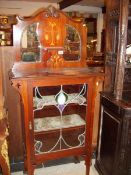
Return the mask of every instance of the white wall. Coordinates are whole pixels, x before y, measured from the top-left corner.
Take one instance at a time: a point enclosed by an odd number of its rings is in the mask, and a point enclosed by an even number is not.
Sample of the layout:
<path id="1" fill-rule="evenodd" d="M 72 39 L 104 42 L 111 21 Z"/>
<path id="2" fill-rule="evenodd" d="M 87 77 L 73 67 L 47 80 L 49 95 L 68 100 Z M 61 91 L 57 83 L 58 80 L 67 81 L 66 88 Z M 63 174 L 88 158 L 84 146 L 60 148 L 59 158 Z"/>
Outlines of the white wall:
<path id="1" fill-rule="evenodd" d="M 67 12 L 72 11 L 78 11 L 82 13 L 84 12 L 93 13 L 100 13 L 101 12 L 101 8 L 97 7 L 87 6 L 73 5 L 68 7 L 62 10 L 65 11 L 69 11 Z"/>
<path id="2" fill-rule="evenodd" d="M 9 14 L 7 15 L 16 14 L 22 16 L 29 16 L 33 14 L 33 13 L 42 8 L 45 8 L 48 7 L 51 3 L 54 7 L 59 8 L 58 5 L 59 4 L 53 3 L 38 2 L 34 2 L 20 1 L 0 1 L 0 14 L 7 14 L 5 15 Z"/>
<path id="3" fill-rule="evenodd" d="M 98 39 L 96 51 L 99 51 L 97 52 L 101 51 L 101 37 L 103 26 L 103 14 L 102 13 L 98 13 L 97 22 L 97 41 Z"/>

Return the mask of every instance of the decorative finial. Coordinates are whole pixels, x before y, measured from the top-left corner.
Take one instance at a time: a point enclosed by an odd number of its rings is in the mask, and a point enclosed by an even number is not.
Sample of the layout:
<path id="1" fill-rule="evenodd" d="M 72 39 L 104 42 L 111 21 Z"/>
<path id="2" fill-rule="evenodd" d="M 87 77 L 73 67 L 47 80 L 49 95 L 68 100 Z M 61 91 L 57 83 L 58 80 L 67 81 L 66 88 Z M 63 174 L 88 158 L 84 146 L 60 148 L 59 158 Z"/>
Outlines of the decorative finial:
<path id="1" fill-rule="evenodd" d="M 55 10 L 57 9 L 52 6 L 49 6 L 45 12 L 44 15 L 44 17 L 48 18 L 49 17 L 53 17 L 58 18 L 59 16 L 59 14 L 57 10 Z"/>

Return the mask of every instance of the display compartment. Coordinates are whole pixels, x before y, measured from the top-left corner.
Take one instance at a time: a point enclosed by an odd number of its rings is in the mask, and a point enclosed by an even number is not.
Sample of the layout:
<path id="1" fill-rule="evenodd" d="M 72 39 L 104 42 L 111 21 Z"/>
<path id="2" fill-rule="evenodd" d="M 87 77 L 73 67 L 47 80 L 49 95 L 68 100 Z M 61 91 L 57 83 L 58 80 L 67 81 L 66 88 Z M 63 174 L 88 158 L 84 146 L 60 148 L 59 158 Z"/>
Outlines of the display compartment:
<path id="1" fill-rule="evenodd" d="M 78 148 L 83 147 L 84 149 L 85 143 L 84 145 L 85 137 L 85 128 L 83 127 L 78 127 L 77 129 L 75 128 L 67 128 L 62 130 L 62 132 L 58 131 L 54 131 L 39 133 L 35 134 L 35 140 L 34 144 L 35 148 L 35 153 L 36 155 L 40 154 L 62 151 L 69 149 Z"/>
<path id="2" fill-rule="evenodd" d="M 47 153 L 80 147 L 84 147 L 85 145 L 86 118 L 87 99 L 87 85 L 85 84 L 82 84 L 78 85 L 64 85 L 45 87 L 34 87 L 33 90 L 33 107 L 34 129 L 34 145 L 35 155 L 40 154 Z"/>

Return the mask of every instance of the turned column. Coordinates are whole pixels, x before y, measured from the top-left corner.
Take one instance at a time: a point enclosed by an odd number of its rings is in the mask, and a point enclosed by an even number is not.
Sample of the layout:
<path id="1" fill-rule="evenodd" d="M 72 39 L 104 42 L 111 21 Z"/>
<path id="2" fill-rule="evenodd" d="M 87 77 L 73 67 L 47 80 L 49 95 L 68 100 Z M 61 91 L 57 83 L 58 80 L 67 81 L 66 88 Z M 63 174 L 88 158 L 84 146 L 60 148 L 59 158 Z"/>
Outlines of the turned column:
<path id="1" fill-rule="evenodd" d="M 117 53 L 117 57 L 116 70 L 115 83 L 114 90 L 114 94 L 117 100 L 120 100 L 122 97 L 123 85 L 124 79 L 125 63 L 126 49 L 127 33 L 128 19 L 127 21 L 128 15 L 128 10 L 129 0 L 121 0 L 120 3 L 120 9 L 119 26 L 119 33 L 118 44 L 119 42 Z"/>

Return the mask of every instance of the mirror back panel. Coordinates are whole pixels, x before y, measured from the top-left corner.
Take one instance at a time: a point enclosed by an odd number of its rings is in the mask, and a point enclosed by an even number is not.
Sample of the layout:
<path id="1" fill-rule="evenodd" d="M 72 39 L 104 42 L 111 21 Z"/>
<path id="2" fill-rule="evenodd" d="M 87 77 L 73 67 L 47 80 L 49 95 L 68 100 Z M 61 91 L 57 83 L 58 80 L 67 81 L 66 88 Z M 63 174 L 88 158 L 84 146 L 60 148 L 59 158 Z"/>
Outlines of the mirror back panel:
<path id="1" fill-rule="evenodd" d="M 47 8 L 30 17 L 22 17 L 24 18 L 17 17 L 18 23 L 14 27 L 14 42 L 16 57 L 16 62 L 14 68 L 19 68 L 25 69 L 31 67 L 36 67 L 40 68 L 44 67 L 49 68 L 53 68 L 76 67 L 86 67 L 86 43 L 87 37 L 86 28 L 84 27 L 82 22 L 75 21 L 68 17 L 67 15 L 51 6 Z"/>

